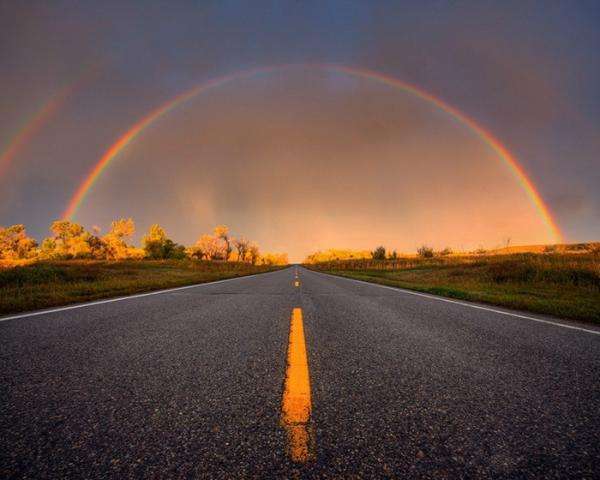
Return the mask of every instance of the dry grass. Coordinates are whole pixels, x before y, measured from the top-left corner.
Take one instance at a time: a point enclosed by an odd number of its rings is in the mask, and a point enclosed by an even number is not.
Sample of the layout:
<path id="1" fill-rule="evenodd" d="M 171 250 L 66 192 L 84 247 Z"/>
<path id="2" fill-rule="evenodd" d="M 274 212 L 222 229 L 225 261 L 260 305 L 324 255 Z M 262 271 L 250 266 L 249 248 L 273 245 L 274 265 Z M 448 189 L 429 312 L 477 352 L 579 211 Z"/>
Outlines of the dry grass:
<path id="1" fill-rule="evenodd" d="M 591 253 L 569 254 L 556 253 L 550 254 L 529 254 L 519 254 L 435 257 L 430 259 L 414 258 L 403 258 L 392 261 L 355 260 L 326 262 L 307 266 L 315 269 L 359 279 L 456 298 L 493 304 L 566 318 L 589 321 L 600 323 L 600 255 Z"/>
<path id="2" fill-rule="evenodd" d="M 0 268 L 0 314 L 19 312 L 147 291 L 205 282 L 270 271 L 282 267 L 254 266 L 246 263 L 197 261 L 193 260 L 176 260 L 154 261 L 149 260 L 112 262 L 102 261 L 69 261 L 42 262 L 7 268 Z"/>

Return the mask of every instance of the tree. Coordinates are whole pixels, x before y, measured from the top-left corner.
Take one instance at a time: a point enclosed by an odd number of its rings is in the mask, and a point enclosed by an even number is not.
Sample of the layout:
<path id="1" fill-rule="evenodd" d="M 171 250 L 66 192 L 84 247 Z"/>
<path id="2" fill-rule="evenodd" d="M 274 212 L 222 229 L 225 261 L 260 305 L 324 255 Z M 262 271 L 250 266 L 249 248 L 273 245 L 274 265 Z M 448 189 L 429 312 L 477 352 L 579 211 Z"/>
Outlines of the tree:
<path id="1" fill-rule="evenodd" d="M 135 232 L 135 224 L 132 218 L 122 218 L 121 219 L 111 222 L 111 229 L 109 233 L 117 237 L 122 239 L 129 238 L 133 236 Z"/>
<path id="2" fill-rule="evenodd" d="M 130 248 L 125 241 L 134 235 L 135 231 L 135 226 L 134 221 L 130 218 L 127 219 L 120 219 L 112 222 L 110 232 L 101 239 L 104 244 L 106 258 L 113 259 L 113 260 L 129 258 L 129 250 Z"/>
<path id="3" fill-rule="evenodd" d="M 159 224 L 152 224 L 148 232 L 142 239 L 142 244 L 147 256 L 150 258 L 156 259 L 163 258 L 163 246 L 167 239 L 165 230 Z"/>
<path id="4" fill-rule="evenodd" d="M 385 247 L 381 246 L 379 246 L 371 253 L 372 259 L 377 260 L 385 260 L 386 256 L 386 251 Z"/>
<path id="5" fill-rule="evenodd" d="M 185 248 L 182 246 L 177 244 L 167 237 L 165 230 L 159 224 L 153 224 L 150 228 L 147 234 L 143 238 L 142 242 L 144 251 L 146 252 L 146 256 L 152 259 L 169 259 L 167 258 L 180 259 L 185 257 Z"/>
<path id="6" fill-rule="evenodd" d="M 91 236 L 88 232 L 83 231 L 80 235 L 77 235 L 71 238 L 68 243 L 68 248 L 67 252 L 69 257 L 76 258 L 88 258 L 92 256 L 92 249 L 90 244 L 90 240 Z"/>
<path id="7" fill-rule="evenodd" d="M 259 258 L 260 254 L 259 247 L 255 243 L 251 243 L 248 248 L 248 254 L 250 261 L 251 264 L 254 265 L 256 264 Z"/>
<path id="8" fill-rule="evenodd" d="M 203 234 L 196 243 L 194 247 L 198 253 L 196 256 L 200 255 L 199 259 L 205 257 L 208 260 L 214 260 L 222 258 L 224 253 L 218 237 L 208 234 Z"/>
<path id="9" fill-rule="evenodd" d="M 432 258 L 434 255 L 434 249 L 426 245 L 422 245 L 422 246 L 418 248 L 417 253 L 420 257 L 425 258 Z"/>
<path id="10" fill-rule="evenodd" d="M 87 242 L 90 248 L 91 257 L 98 259 L 108 258 L 109 255 L 107 251 L 107 246 L 104 240 L 100 237 L 92 233 L 87 240 Z"/>
<path id="11" fill-rule="evenodd" d="M 190 258 L 194 258 L 198 260 L 202 260 L 203 259 L 205 255 L 201 248 L 195 244 L 186 249 L 186 253 Z"/>
<path id="12" fill-rule="evenodd" d="M 263 265 L 286 265 L 289 263 L 288 259 L 288 255 L 285 253 L 265 253 L 260 256 L 260 263 Z"/>
<path id="13" fill-rule="evenodd" d="M 41 245 L 40 250 L 40 257 L 46 259 L 51 258 L 55 256 L 56 248 L 56 241 L 53 237 L 49 237 L 44 239 Z"/>
<path id="14" fill-rule="evenodd" d="M 214 228 L 214 235 L 219 239 L 223 240 L 224 244 L 224 260 L 228 262 L 232 249 L 231 244 L 229 236 L 229 228 L 225 225 L 220 225 Z"/>
<path id="15" fill-rule="evenodd" d="M 372 258 L 372 252 L 365 250 L 330 249 L 323 251 L 318 251 L 308 255 L 304 261 L 304 263 L 315 263 L 339 260 L 360 259 L 367 259 Z"/>
<path id="16" fill-rule="evenodd" d="M 238 261 L 242 262 L 246 261 L 246 256 L 247 256 L 250 244 L 249 240 L 243 237 L 238 238 L 233 240 L 233 243 L 237 251 L 238 255 Z"/>
<path id="17" fill-rule="evenodd" d="M 29 258 L 34 255 L 37 242 L 33 239 L 27 236 L 25 226 L 21 224 L 17 224 L 5 228 L 0 226 L 0 259 L 11 259 L 9 260 Z"/>
<path id="18" fill-rule="evenodd" d="M 43 248 L 45 255 L 49 257 L 68 258 L 81 258 L 90 257 L 92 253 L 92 249 L 88 243 L 91 236 L 81 225 L 67 220 L 57 220 L 52 223 L 50 229 L 54 236 L 51 241 L 44 241 Z"/>
<path id="19" fill-rule="evenodd" d="M 84 228 L 79 224 L 66 220 L 58 220 L 51 223 L 50 231 L 54 234 L 55 238 L 63 242 L 63 244 L 67 244 L 69 240 L 82 235 L 84 232 Z"/>

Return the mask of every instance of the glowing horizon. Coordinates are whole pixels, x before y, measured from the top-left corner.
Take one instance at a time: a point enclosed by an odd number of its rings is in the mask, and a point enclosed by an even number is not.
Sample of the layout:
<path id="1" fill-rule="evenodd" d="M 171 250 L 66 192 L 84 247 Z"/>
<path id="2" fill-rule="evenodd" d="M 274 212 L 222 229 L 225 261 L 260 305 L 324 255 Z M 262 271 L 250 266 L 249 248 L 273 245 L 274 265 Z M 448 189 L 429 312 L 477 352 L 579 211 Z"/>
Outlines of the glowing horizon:
<path id="1" fill-rule="evenodd" d="M 505 146 L 490 132 L 486 130 L 464 113 L 428 92 L 410 84 L 389 76 L 369 70 L 331 64 L 293 64 L 263 67 L 234 73 L 205 82 L 175 97 L 143 117 L 128 130 L 105 152 L 73 194 L 62 216 L 63 219 L 70 219 L 75 215 L 88 194 L 102 174 L 115 158 L 148 127 L 171 111 L 207 91 L 232 81 L 249 77 L 259 74 L 267 74 L 278 70 L 301 67 L 327 70 L 381 83 L 401 90 L 437 107 L 470 129 L 501 158 L 527 195 L 544 224 L 551 238 L 557 243 L 562 242 L 562 235 L 548 207 L 523 168 Z"/>

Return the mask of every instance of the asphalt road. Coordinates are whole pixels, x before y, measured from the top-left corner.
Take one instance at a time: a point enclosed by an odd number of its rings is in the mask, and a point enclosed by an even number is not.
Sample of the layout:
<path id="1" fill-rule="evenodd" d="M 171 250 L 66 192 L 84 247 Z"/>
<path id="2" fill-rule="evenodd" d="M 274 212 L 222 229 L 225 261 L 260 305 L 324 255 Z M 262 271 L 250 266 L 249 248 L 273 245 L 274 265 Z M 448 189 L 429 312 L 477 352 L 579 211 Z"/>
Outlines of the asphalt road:
<path id="1" fill-rule="evenodd" d="M 0 321 L 0 478 L 235 478 L 239 477 L 556 478 L 600 478 L 600 336 L 596 327 L 564 322 L 544 323 L 299 269 L 299 286 L 295 286 L 295 267 L 283 271 L 78 308 Z M 305 464 L 290 461 L 285 430 L 280 423 L 291 313 L 294 306 L 302 309 L 312 397 L 310 425 L 315 455 Z"/>

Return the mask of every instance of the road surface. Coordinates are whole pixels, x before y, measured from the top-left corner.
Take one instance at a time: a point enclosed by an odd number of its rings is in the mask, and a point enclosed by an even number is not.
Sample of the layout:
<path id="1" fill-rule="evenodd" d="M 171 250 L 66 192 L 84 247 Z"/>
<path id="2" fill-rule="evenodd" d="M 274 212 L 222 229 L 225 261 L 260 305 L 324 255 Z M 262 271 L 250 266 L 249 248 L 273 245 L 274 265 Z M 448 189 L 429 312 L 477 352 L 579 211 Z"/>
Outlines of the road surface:
<path id="1" fill-rule="evenodd" d="M 188 478 L 288 477 L 306 478 L 392 477 L 403 478 L 600 478 L 600 328 L 538 317 L 524 318 L 292 267 L 281 271 L 254 276 L 0 321 L 0 478 Z M 289 332 L 295 308 L 295 333 Z"/>

